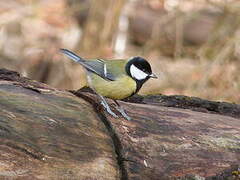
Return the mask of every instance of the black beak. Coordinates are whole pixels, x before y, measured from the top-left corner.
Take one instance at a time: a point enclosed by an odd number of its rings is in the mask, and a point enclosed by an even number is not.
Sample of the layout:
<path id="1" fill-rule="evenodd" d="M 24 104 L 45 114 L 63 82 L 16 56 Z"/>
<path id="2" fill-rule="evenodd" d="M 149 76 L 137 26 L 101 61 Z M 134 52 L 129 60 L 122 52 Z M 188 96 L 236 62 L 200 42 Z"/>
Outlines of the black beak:
<path id="1" fill-rule="evenodd" d="M 151 78 L 159 78 L 154 74 L 153 73 L 148 76 Z"/>

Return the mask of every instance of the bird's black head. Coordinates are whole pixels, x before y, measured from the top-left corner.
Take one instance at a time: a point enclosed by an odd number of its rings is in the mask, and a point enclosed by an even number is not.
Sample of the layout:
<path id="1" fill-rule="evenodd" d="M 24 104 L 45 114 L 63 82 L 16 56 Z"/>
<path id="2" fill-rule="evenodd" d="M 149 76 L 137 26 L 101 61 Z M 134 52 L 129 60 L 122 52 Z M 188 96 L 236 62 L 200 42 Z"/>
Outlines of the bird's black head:
<path id="1" fill-rule="evenodd" d="M 150 78 L 157 78 L 156 75 L 153 74 L 152 71 L 150 64 L 143 58 L 141 57 L 134 57 L 130 59 L 126 65 L 126 71 L 128 75 L 134 79 L 137 83 L 137 92 L 140 89 L 143 84 L 144 83 Z"/>

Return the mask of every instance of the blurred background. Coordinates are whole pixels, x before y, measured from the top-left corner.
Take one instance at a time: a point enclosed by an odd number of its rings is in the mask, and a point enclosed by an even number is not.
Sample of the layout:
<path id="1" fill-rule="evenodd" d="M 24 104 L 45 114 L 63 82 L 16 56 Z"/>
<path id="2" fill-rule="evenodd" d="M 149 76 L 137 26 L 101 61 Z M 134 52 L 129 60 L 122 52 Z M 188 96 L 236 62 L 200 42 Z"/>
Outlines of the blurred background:
<path id="1" fill-rule="evenodd" d="M 59 52 L 59 48 L 67 48 L 86 58 L 128 58 L 132 56 L 142 56 L 149 60 L 155 73 L 160 77 L 156 80 L 149 80 L 141 90 L 140 94 L 154 94 L 159 93 L 167 95 L 180 94 L 190 96 L 195 96 L 212 100 L 240 103 L 240 2 L 235 0 L 10 0 L 6 1 L 0 0 L 0 67 L 18 71 L 23 75 L 61 89 L 78 89 L 85 85 L 85 77 L 81 66 L 67 59 Z"/>

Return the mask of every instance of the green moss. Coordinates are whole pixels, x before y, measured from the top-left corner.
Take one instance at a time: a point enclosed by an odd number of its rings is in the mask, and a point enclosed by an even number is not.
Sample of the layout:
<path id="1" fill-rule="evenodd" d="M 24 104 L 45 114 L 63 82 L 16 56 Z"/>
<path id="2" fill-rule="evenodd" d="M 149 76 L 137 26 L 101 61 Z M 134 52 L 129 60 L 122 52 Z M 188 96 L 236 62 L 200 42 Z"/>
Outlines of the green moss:
<path id="1" fill-rule="evenodd" d="M 240 141 L 237 139 L 239 138 L 231 137 L 235 135 L 233 135 L 230 137 L 226 136 L 216 137 L 202 136 L 200 141 L 202 142 L 200 143 L 204 143 L 208 145 L 213 148 L 218 148 L 219 150 L 219 147 L 229 149 L 236 150 L 240 150 Z"/>

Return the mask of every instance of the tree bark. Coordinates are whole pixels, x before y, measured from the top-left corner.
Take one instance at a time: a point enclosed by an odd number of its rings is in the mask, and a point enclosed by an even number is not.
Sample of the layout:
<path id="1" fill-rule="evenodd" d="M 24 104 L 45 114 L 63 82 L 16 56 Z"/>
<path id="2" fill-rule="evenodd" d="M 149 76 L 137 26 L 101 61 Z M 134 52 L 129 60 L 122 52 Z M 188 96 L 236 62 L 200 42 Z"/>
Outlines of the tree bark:
<path id="1" fill-rule="evenodd" d="M 157 95 L 144 97 L 138 96 L 119 102 L 133 119 L 130 121 L 112 118 L 103 111 L 95 95 L 85 89 L 71 92 L 56 89 L 35 81 L 22 77 L 18 73 L 2 69 L 0 69 L 0 179 L 84 179 L 92 180 L 129 179 L 133 180 L 176 179 L 235 179 L 239 178 L 240 152 L 240 134 L 239 105 L 233 104 L 212 102 L 199 99 L 175 96 L 170 97 Z M 227 113 L 223 111 L 218 107 L 228 107 Z M 198 102 L 192 104 L 189 102 Z"/>

